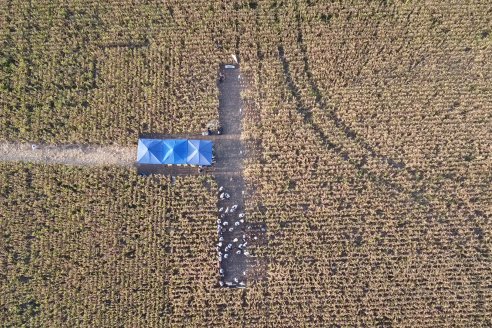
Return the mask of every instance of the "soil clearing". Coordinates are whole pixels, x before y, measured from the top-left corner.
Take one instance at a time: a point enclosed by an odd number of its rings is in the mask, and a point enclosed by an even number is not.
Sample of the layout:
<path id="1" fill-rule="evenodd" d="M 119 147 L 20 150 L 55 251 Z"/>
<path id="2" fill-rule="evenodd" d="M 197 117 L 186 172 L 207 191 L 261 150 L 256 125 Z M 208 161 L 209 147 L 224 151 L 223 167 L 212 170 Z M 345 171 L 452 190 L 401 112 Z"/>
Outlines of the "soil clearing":
<path id="1" fill-rule="evenodd" d="M 133 166 L 135 159 L 135 147 L 105 146 L 66 145 L 37 145 L 35 150 L 32 144 L 22 143 L 8 143 L 4 142 L 0 144 L 0 161 L 20 161 L 40 163 L 46 163 L 82 166 L 104 166 L 108 165 L 127 166 Z"/>

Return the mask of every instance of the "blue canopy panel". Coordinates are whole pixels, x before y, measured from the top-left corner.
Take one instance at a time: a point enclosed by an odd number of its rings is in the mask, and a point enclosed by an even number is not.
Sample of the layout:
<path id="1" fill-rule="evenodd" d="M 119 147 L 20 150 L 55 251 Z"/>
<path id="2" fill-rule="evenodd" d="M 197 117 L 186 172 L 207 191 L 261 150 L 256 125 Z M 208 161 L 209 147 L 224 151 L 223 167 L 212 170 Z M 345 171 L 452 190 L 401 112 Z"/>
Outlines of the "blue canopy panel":
<path id="1" fill-rule="evenodd" d="M 165 154 L 161 161 L 162 164 L 187 164 L 188 145 L 187 140 L 183 139 L 173 139 L 169 140 L 163 140 L 163 146 Z"/>
<path id="2" fill-rule="evenodd" d="M 163 149 L 161 140 L 149 139 L 140 139 L 138 143 L 137 156 L 137 162 L 145 164 L 161 164 L 161 159 L 163 155 Z"/>
<path id="3" fill-rule="evenodd" d="M 188 153 L 187 160 L 188 164 L 197 165 L 202 165 L 207 166 L 212 165 L 212 148 L 213 142 L 206 140 L 188 140 Z"/>

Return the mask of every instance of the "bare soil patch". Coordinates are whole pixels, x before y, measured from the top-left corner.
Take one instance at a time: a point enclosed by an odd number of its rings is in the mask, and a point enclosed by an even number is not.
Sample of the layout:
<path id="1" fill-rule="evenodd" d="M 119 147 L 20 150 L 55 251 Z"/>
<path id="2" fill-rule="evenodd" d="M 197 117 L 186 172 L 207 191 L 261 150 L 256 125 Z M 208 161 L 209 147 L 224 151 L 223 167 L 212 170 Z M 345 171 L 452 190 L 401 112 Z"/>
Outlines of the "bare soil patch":
<path id="1" fill-rule="evenodd" d="M 42 163 L 51 163 L 82 166 L 102 166 L 106 165 L 129 166 L 133 165 L 135 158 L 135 147 L 107 146 L 64 145 L 37 145 L 35 150 L 32 144 L 22 143 L 8 143 L 4 142 L 0 144 L 0 161 L 20 161 Z"/>

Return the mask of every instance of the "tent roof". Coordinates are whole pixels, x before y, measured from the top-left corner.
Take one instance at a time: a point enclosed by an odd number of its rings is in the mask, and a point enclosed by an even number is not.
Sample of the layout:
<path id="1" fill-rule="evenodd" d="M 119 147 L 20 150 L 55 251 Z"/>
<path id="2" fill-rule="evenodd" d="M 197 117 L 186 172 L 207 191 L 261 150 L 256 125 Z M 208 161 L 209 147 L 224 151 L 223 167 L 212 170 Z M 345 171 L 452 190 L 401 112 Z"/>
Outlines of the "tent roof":
<path id="1" fill-rule="evenodd" d="M 186 160 L 188 151 L 188 145 L 187 140 L 183 139 L 171 139 L 169 140 L 162 140 L 162 144 L 164 147 L 160 146 L 164 149 L 165 154 L 161 161 L 164 164 L 187 164 Z"/>
<path id="2" fill-rule="evenodd" d="M 159 152 L 158 147 L 159 141 L 151 139 L 140 139 L 138 144 L 137 155 L 137 162 L 141 163 L 154 164 L 161 164 L 159 157 Z"/>
<path id="3" fill-rule="evenodd" d="M 188 140 L 188 156 L 187 160 L 189 164 L 202 165 L 212 165 L 212 142 L 207 140 Z"/>
<path id="4" fill-rule="evenodd" d="M 137 162 L 141 164 L 176 164 L 207 165 L 212 165 L 212 152 L 213 142 L 208 140 L 167 139 L 139 139 L 137 153 Z"/>

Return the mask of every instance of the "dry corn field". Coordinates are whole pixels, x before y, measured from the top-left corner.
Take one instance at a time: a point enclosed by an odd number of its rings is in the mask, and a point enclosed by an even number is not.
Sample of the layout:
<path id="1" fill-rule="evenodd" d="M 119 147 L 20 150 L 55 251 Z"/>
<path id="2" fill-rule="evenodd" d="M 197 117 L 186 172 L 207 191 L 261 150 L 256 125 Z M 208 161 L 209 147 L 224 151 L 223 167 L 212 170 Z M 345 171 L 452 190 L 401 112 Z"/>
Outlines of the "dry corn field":
<path id="1" fill-rule="evenodd" d="M 320 1 L 310 0 L 212 1 L 86 1 L 0 1 L 0 140 L 11 142 L 135 145 L 139 134 L 200 132 L 207 122 L 218 117 L 217 67 L 237 53 L 245 83 L 242 138 L 247 150 L 244 165 L 246 222 L 267 227 L 264 237 L 248 246 L 251 259 L 247 289 L 220 289 L 216 255 L 217 183 L 209 176 L 180 177 L 138 176 L 132 168 L 76 168 L 60 165 L 0 163 L 0 326 L 67 327 L 492 327 L 492 222 L 492 4 L 488 1 Z"/>

